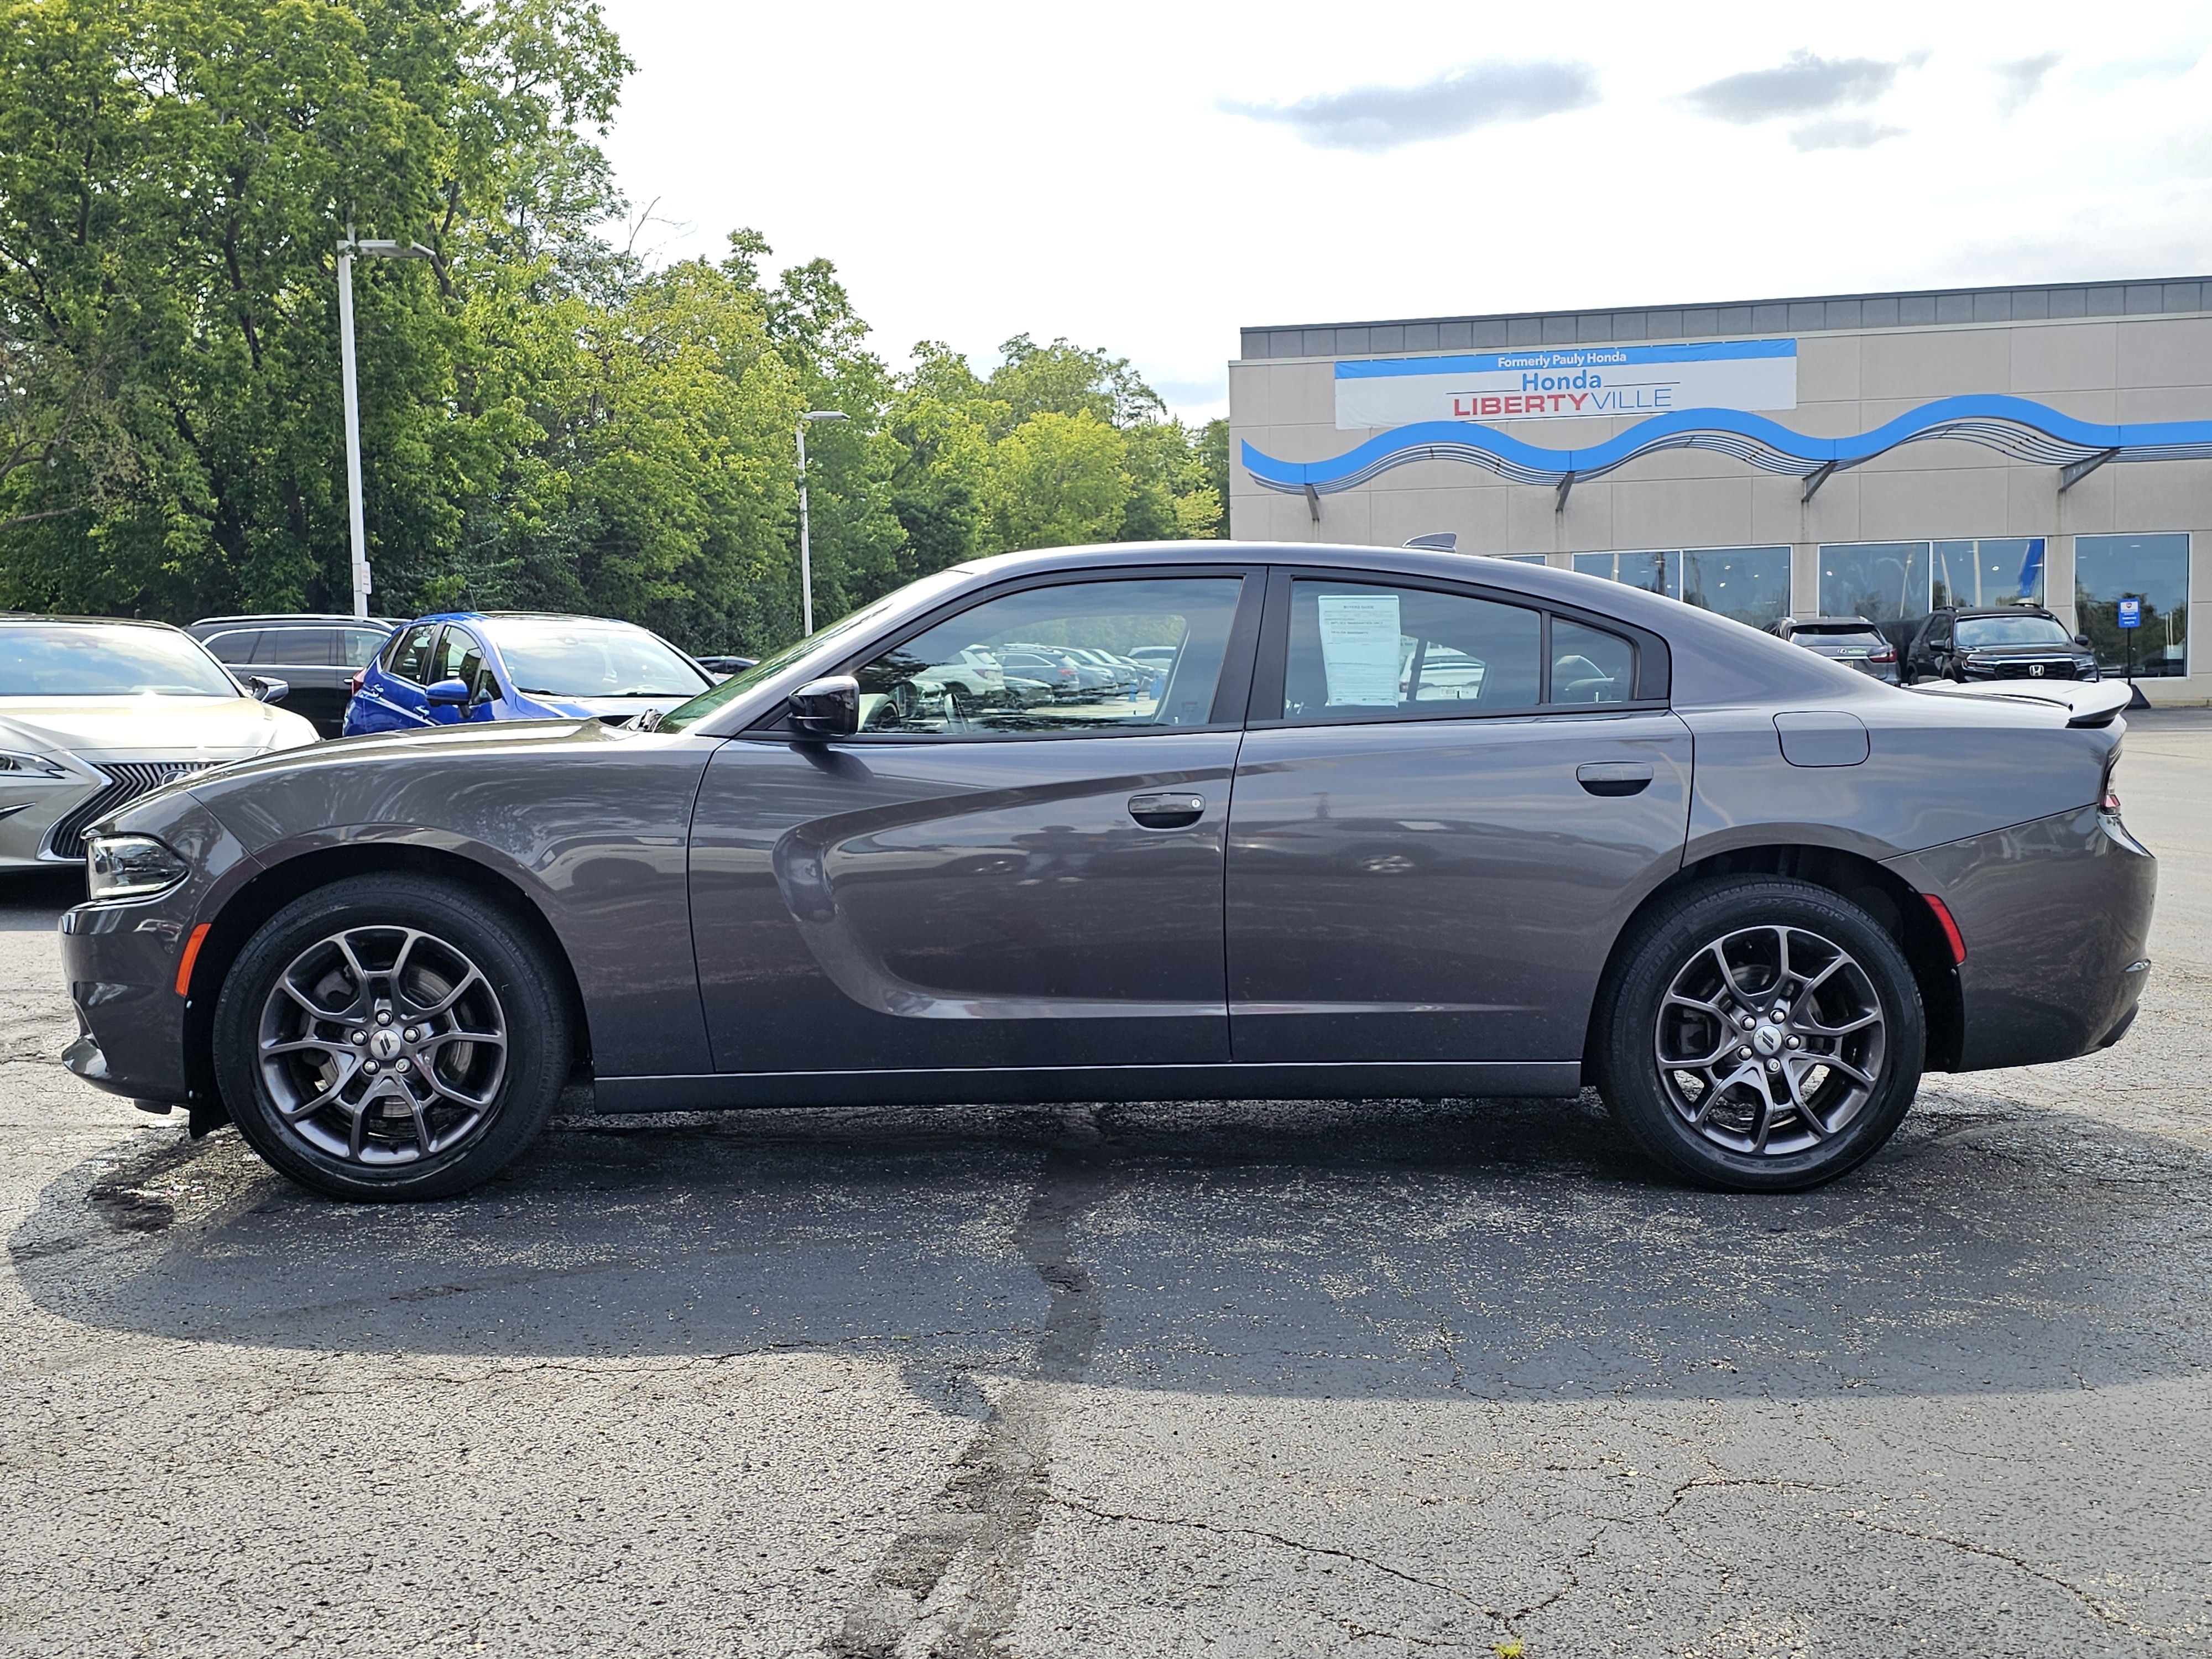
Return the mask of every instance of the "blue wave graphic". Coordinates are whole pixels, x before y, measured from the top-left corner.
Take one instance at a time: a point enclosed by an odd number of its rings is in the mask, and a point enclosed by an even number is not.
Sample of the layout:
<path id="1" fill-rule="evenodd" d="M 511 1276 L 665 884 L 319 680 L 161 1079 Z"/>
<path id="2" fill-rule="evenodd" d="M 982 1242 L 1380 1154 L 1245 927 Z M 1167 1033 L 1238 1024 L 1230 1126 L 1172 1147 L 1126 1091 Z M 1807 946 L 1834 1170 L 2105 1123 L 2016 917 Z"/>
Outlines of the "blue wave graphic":
<path id="1" fill-rule="evenodd" d="M 1717 409 L 1686 410 L 1649 417 L 1598 446 L 1561 450 L 1528 443 L 1476 422 L 1424 422 L 1384 432 L 1333 459 L 1306 463 L 1278 460 L 1243 443 L 1243 465 L 1261 486 L 1286 492 L 1333 493 L 1357 486 L 1395 467 L 1423 459 L 1455 460 L 1485 467 L 1516 483 L 1556 484 L 1569 477 L 1585 482 L 1649 453 L 1681 447 L 1729 453 L 1766 471 L 1800 477 L 1856 465 L 1905 444 L 1942 437 L 1977 442 L 2023 461 L 2059 466 L 2105 456 L 2114 463 L 2212 458 L 2212 421 L 2105 424 L 2077 420 L 2033 400 L 1998 394 L 1969 394 L 1936 400 L 1853 438 L 1821 439 L 1798 433 L 1757 414 Z"/>

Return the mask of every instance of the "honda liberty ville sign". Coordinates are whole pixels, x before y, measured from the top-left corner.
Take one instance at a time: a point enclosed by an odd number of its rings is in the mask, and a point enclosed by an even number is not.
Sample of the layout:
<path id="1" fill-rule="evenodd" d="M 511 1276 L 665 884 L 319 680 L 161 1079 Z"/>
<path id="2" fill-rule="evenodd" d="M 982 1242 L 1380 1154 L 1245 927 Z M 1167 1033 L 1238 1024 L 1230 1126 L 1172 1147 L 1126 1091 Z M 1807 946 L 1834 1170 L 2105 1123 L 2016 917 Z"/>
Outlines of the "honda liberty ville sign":
<path id="1" fill-rule="evenodd" d="M 1524 349 L 1489 353 L 1388 360 L 1340 361 L 1335 365 L 1336 428 L 1340 430 L 1390 428 L 1422 422 L 1645 416 L 1681 410 L 1790 410 L 1796 407 L 1797 341 L 1789 339 L 1645 346 L 1600 344 Z"/>

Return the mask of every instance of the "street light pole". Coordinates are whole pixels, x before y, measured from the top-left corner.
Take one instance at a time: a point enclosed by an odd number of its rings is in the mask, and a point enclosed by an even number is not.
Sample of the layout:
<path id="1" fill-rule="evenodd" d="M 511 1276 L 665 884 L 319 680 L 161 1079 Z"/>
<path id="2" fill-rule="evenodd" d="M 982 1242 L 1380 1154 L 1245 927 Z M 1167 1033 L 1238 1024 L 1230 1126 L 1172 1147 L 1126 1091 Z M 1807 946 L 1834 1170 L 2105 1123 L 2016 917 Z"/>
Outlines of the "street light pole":
<path id="1" fill-rule="evenodd" d="M 417 244 L 384 240 L 360 240 L 349 222 L 345 240 L 337 246 L 344 430 L 349 492 L 349 517 L 353 615 L 366 618 L 371 580 L 366 544 L 358 405 L 358 392 L 352 280 L 353 259 L 357 257 L 408 259 L 434 258 L 432 251 Z"/>
<path id="2" fill-rule="evenodd" d="M 801 543 L 803 635 L 811 635 L 814 630 L 811 562 L 811 540 L 809 514 L 805 434 L 810 422 L 848 420 L 848 415 L 842 410 L 810 411 L 802 416 L 796 428 Z"/>

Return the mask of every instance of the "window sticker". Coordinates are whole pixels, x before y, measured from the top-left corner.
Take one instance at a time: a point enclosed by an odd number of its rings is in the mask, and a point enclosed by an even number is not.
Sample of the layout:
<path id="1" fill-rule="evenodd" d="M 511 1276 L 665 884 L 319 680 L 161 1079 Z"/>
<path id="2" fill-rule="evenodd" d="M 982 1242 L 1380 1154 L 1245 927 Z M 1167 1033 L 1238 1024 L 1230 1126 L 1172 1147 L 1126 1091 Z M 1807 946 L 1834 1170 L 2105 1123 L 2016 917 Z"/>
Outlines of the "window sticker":
<path id="1" fill-rule="evenodd" d="M 1397 707 L 1401 647 L 1400 599 L 1395 593 L 1368 595 L 1319 595 L 1316 600 L 1329 707 Z"/>

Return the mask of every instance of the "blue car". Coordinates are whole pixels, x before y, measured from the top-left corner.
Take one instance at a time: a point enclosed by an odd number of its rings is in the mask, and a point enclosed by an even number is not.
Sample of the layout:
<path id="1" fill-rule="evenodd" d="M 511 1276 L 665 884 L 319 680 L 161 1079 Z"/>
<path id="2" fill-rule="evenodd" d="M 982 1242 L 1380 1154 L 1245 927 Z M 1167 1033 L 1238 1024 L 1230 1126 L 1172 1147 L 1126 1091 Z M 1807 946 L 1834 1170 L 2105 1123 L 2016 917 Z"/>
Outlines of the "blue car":
<path id="1" fill-rule="evenodd" d="M 626 716 L 674 708 L 717 683 L 696 661 L 646 629 L 616 620 L 550 614 L 456 612 L 422 617 L 399 629 L 357 678 L 347 708 L 342 732 L 347 737 L 468 722 Z"/>

